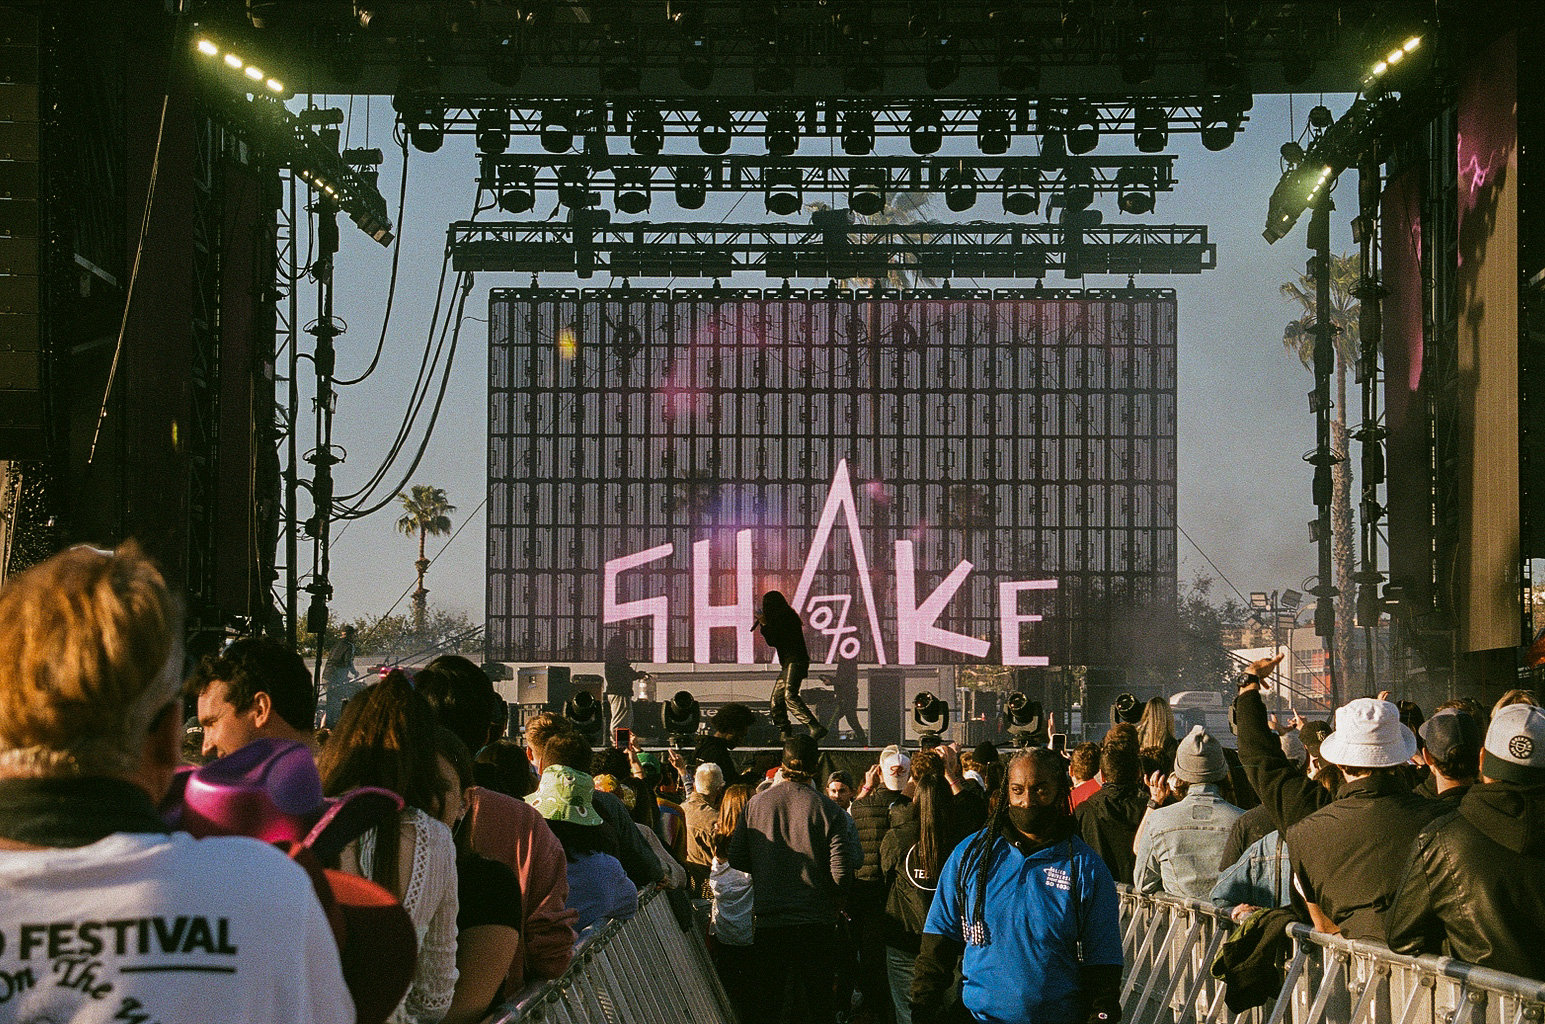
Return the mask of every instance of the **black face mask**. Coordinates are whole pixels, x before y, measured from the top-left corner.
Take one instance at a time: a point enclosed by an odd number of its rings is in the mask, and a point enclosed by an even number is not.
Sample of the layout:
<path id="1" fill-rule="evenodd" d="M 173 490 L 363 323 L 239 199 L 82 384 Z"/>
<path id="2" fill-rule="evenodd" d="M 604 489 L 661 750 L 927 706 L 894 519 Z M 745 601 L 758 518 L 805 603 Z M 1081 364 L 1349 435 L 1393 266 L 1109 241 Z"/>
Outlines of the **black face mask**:
<path id="1" fill-rule="evenodd" d="M 1007 808 L 1007 814 L 1012 825 L 1020 832 L 1031 835 L 1041 834 L 1054 822 L 1058 815 L 1056 808 L 1051 806 L 1037 807 L 1021 807 L 1010 805 Z"/>

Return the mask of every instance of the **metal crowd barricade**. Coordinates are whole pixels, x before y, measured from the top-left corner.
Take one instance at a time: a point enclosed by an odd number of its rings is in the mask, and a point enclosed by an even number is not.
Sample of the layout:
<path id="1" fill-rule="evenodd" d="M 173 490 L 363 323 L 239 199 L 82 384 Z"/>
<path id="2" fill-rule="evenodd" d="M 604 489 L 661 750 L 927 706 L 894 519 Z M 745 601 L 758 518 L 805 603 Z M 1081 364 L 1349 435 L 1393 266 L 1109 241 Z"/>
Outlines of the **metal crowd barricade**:
<path id="1" fill-rule="evenodd" d="M 1285 965 L 1285 982 L 1275 1000 L 1235 1016 L 1229 1013 L 1224 1002 L 1226 985 L 1210 976 L 1210 964 L 1233 926 L 1224 912 L 1206 903 L 1163 895 L 1144 896 L 1121 886 L 1121 917 L 1126 965 L 1122 991 L 1124 1024 L 1541 1024 L 1545 1019 L 1545 983 L 1434 956 L 1411 957 L 1395 954 L 1382 944 L 1321 934 L 1302 924 L 1289 925 L 1293 954 Z"/>
<path id="2" fill-rule="evenodd" d="M 638 913 L 629 921 L 610 921 L 581 937 L 570 969 L 560 978 L 525 991 L 512 1002 L 500 1007 L 484 1024 L 735 1024 L 735 1018 L 700 933 L 695 928 L 684 932 L 662 890 L 652 888 L 641 893 Z"/>

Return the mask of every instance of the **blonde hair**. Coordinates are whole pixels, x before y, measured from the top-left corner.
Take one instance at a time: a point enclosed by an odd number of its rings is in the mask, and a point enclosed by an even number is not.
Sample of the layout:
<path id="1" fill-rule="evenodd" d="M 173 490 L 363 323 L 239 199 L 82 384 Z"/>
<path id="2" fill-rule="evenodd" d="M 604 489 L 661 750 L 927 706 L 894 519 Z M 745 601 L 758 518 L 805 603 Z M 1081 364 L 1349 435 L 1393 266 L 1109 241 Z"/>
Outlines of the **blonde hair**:
<path id="1" fill-rule="evenodd" d="M 13 578 L 0 592 L 0 621 L 6 624 L 7 641 L 0 643 L 0 773 L 15 776 L 115 775 L 131 771 L 139 765 L 145 737 L 158 713 L 177 698 L 181 682 L 180 613 L 159 572 L 132 540 L 111 552 L 79 545 L 67 550 Z"/>

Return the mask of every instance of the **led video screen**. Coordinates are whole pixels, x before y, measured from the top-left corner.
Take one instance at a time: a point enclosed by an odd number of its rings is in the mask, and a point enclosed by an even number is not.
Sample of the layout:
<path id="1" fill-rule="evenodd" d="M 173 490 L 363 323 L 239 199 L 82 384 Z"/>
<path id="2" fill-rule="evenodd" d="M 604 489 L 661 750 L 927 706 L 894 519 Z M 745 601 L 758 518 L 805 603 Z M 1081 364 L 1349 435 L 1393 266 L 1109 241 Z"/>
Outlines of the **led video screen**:
<path id="1" fill-rule="evenodd" d="M 491 293 L 487 632 L 490 658 L 516 662 L 594 661 L 618 634 L 640 662 L 752 663 L 769 657 L 749 626 L 764 591 L 781 590 L 804 618 L 812 661 L 899 665 L 971 661 L 1013 665 L 1129 663 L 1131 623 L 1172 615 L 1175 595 L 1176 309 L 1173 292 L 1155 290 L 886 293 L 517 289 Z"/>

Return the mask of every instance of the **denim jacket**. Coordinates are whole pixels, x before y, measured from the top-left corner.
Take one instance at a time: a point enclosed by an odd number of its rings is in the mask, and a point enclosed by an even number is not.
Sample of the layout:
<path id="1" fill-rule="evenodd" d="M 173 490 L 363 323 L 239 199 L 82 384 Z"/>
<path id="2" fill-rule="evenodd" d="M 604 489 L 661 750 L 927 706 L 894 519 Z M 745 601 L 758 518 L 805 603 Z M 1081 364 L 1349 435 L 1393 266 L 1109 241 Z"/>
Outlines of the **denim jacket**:
<path id="1" fill-rule="evenodd" d="M 1211 900 L 1217 906 L 1228 911 L 1241 904 L 1267 908 L 1287 905 L 1291 902 L 1292 884 L 1291 864 L 1286 845 L 1279 831 L 1273 831 L 1250 846 L 1233 865 L 1224 870 L 1212 892 Z"/>
<path id="2" fill-rule="evenodd" d="M 1218 786 L 1210 784 L 1192 784 L 1184 800 L 1150 812 L 1141 832 L 1136 853 L 1134 888 L 1143 893 L 1161 892 L 1207 901 L 1219 876 L 1218 864 L 1234 822 L 1243 812 L 1223 798 Z"/>

